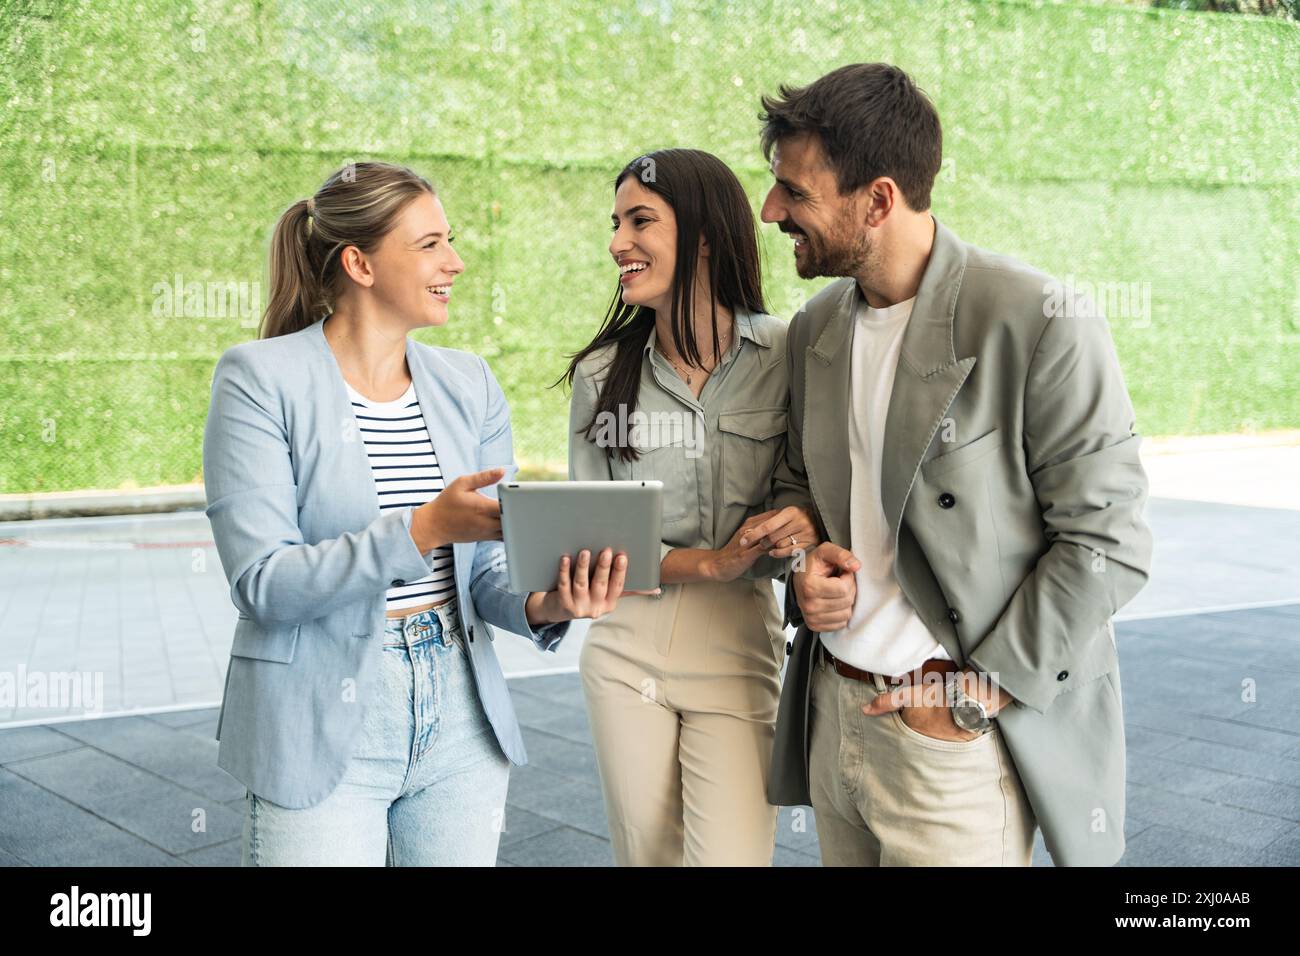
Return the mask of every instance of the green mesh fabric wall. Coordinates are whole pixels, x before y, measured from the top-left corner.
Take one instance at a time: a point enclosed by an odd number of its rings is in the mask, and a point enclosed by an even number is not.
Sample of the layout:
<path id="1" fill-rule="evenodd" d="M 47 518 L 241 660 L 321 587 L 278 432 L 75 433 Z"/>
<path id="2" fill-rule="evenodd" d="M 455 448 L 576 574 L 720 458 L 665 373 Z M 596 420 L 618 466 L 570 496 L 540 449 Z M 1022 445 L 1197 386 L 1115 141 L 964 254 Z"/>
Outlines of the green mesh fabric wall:
<path id="1" fill-rule="evenodd" d="M 611 180 L 621 163 L 648 149 L 678 144 L 709 149 L 734 166 L 758 207 L 769 180 L 757 142 L 758 95 L 856 60 L 890 60 L 909 70 L 937 102 L 945 127 L 946 162 L 934 195 L 936 215 L 968 240 L 1018 256 L 1057 275 L 1132 294 L 1110 317 L 1144 434 L 1202 433 L 1300 426 L 1300 352 L 1300 27 L 1281 20 L 1097 6 L 940 2 L 500 2 L 338 4 L 331 0 L 6 2 L 0 17 L 0 493 L 198 481 L 212 365 L 224 348 L 255 335 L 255 321 L 217 291 L 244 288 L 246 311 L 265 287 L 264 254 L 270 227 L 285 204 L 314 190 L 332 168 L 349 159 L 382 158 L 411 164 L 439 186 L 467 265 L 448 328 L 415 333 L 422 340 L 475 350 L 489 358 L 512 403 L 519 460 L 534 469 L 564 465 L 567 396 L 547 386 L 595 328 L 617 285 L 607 251 Z M 784 317 L 821 284 L 796 279 L 786 239 L 764 226 L 769 302 Z M 201 291 L 191 303 L 161 291 L 179 285 Z"/>

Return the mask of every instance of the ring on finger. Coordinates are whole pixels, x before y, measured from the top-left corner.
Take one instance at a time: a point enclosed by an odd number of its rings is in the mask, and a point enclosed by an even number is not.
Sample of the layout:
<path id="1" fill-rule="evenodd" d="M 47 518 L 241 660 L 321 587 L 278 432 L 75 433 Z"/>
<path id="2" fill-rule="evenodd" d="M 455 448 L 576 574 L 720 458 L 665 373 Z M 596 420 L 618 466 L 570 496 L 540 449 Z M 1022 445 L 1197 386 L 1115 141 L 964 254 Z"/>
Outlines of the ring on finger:
<path id="1" fill-rule="evenodd" d="M 791 547 L 794 548 L 798 547 L 797 541 L 794 535 L 790 535 Z"/>

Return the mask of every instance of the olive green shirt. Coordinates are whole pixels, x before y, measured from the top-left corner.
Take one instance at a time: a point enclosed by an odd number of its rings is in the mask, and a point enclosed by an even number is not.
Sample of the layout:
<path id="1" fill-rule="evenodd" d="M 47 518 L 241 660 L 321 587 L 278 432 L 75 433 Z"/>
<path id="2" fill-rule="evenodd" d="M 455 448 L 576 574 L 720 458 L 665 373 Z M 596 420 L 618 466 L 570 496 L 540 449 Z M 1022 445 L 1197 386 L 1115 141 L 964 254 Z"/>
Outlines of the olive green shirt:
<path id="1" fill-rule="evenodd" d="M 773 472 L 785 449 L 789 402 L 789 374 L 785 344 L 787 324 L 770 315 L 736 310 L 734 340 L 697 398 L 657 348 L 654 326 L 644 347 L 639 390 L 634 413 L 609 414 L 586 436 L 579 433 L 592 416 L 616 346 L 611 345 L 585 358 L 576 369 L 570 408 L 569 471 L 570 480 L 659 480 L 663 482 L 662 555 L 675 548 L 721 549 L 748 517 L 771 508 Z M 745 576 L 751 579 L 783 575 L 789 560 L 762 556 Z M 626 442 L 642 452 L 634 461 L 624 461 L 616 452 Z"/>

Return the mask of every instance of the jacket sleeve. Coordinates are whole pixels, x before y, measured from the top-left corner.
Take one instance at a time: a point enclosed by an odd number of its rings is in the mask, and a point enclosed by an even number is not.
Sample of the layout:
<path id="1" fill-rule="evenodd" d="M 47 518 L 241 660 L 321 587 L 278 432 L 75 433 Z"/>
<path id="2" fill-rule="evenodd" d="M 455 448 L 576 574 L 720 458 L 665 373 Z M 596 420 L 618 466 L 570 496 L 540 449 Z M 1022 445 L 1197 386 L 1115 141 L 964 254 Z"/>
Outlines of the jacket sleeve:
<path id="1" fill-rule="evenodd" d="M 305 543 L 297 521 L 298 498 L 285 415 L 271 375 L 263 375 L 250 351 L 237 346 L 223 354 L 214 371 L 211 402 L 204 433 L 203 466 L 208 517 L 234 605 L 244 615 L 263 625 L 288 624 L 319 618 L 353 602 L 369 599 L 386 590 L 394 579 L 418 579 L 431 573 L 432 556 L 422 556 L 410 534 L 412 508 L 396 509 L 380 516 L 364 529 L 310 544 Z"/>
<path id="2" fill-rule="evenodd" d="M 827 537 L 824 525 L 813 500 L 803 454 L 802 437 L 803 409 L 803 371 L 796 361 L 803 324 L 808 320 L 798 314 L 791 320 L 786 339 L 786 356 L 790 379 L 789 413 L 784 453 L 778 459 L 774 474 L 771 507 L 778 509 L 793 506 L 803 507 L 811 514 L 820 538 L 825 541 Z M 804 622 L 797 600 L 790 570 L 796 560 L 793 556 L 783 562 L 787 567 L 783 577 L 785 587 L 783 626 L 802 626 Z"/>
<path id="3" fill-rule="evenodd" d="M 490 624 L 529 638 L 541 649 L 554 651 L 569 629 L 569 622 L 554 623 L 535 631 L 527 622 L 525 611 L 526 594 L 513 593 L 509 588 L 507 564 L 503 544 L 498 541 L 477 542 L 471 574 L 470 592 L 477 615 Z M 509 407 L 501 388 L 485 361 L 479 357 L 486 393 L 486 411 L 480 437 L 478 471 L 500 466 L 507 469 L 503 481 L 512 481 L 517 471 L 513 450 Z M 493 485 L 478 492 L 494 499 L 498 497 L 497 485 Z"/>
<path id="4" fill-rule="evenodd" d="M 758 557 L 752 565 L 742 573 L 741 577 L 750 580 L 777 579 L 788 582 L 788 574 L 793 558 L 773 558 L 765 554 Z M 776 505 L 776 492 L 775 487 L 776 469 L 773 471 L 773 485 L 765 501 L 748 509 L 744 520 L 748 520 L 756 515 L 784 507 Z M 785 454 L 784 449 L 777 457 L 777 465 L 784 461 Z M 811 510 L 811 504 L 803 506 Z"/>
<path id="5" fill-rule="evenodd" d="M 1014 594 L 996 625 L 967 656 L 971 664 L 992 675 L 1019 703 L 1043 713 L 1065 686 L 1057 677 L 1085 654 L 1089 642 L 1105 638 L 1105 623 L 1144 586 L 1149 574 L 1153 539 L 1142 515 L 1149 485 L 1140 461 L 1135 418 L 1106 321 L 1092 304 L 1086 303 L 1079 318 L 1059 316 L 1049 319 L 1032 356 L 1025 388 L 1023 438 L 1027 468 L 1041 513 L 1048 547 Z"/>

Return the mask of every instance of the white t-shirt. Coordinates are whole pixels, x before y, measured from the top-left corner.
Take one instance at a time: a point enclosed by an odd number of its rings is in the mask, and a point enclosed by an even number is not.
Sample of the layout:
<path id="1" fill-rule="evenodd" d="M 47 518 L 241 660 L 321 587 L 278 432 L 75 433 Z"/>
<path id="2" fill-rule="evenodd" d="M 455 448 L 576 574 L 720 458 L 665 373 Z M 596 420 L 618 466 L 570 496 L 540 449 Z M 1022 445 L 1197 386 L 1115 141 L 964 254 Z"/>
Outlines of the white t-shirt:
<path id="1" fill-rule="evenodd" d="M 869 307 L 860 295 L 852 333 L 849 419 L 850 495 L 850 549 L 862 565 L 856 576 L 857 591 L 850 621 L 844 629 L 821 635 L 821 640 L 833 655 L 857 668 L 896 676 L 913 670 L 931 657 L 950 659 L 903 594 L 894 575 L 894 538 L 883 511 L 881 492 L 881 461 L 886 419 L 904 334 L 915 298 L 881 309 Z"/>

